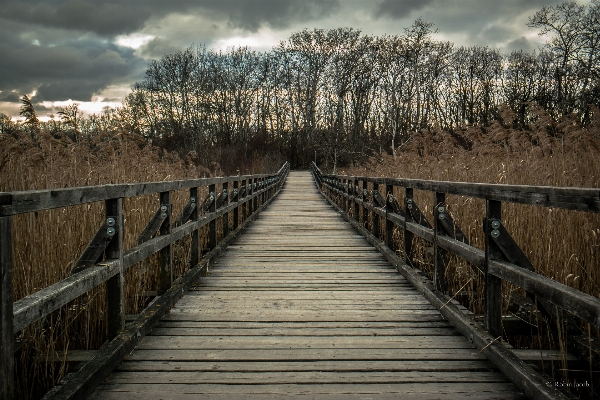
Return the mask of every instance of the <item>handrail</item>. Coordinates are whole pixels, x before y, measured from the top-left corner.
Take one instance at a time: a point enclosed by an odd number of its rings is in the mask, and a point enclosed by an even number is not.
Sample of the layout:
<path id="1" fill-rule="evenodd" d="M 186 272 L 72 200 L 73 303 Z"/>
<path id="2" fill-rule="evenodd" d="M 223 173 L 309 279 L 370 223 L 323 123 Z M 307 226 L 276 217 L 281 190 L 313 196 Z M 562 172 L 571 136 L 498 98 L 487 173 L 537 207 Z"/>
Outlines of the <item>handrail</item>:
<path id="1" fill-rule="evenodd" d="M 115 339 L 125 327 L 124 286 L 126 269 L 159 251 L 160 258 L 159 294 L 167 294 L 172 288 L 172 244 L 188 235 L 192 237 L 191 267 L 186 276 L 193 272 L 195 277 L 205 269 L 222 247 L 275 196 L 282 187 L 289 171 L 289 163 L 285 162 L 277 173 L 145 183 L 109 185 L 0 193 L 0 342 L 2 365 L 0 369 L 0 399 L 12 399 L 14 395 L 14 334 L 44 317 L 102 283 L 107 281 L 109 339 Z M 105 201 L 106 219 L 80 258 L 71 276 L 14 302 L 12 298 L 12 216 L 25 213 L 83 204 L 98 201 Z M 138 240 L 138 245 L 125 251 L 123 247 L 123 198 L 160 193 L 158 210 Z M 172 217 L 171 195 L 173 190 L 189 189 L 190 199 L 177 220 Z M 209 225 L 209 254 L 201 259 L 199 229 Z M 202 204 L 198 198 L 201 187 L 207 187 L 209 195 Z M 218 241 L 216 224 L 220 218 L 223 225 L 223 239 Z M 229 234 L 230 227 L 229 212 L 233 212 L 233 232 Z M 218 194 L 217 185 L 221 186 Z"/>
<path id="2" fill-rule="evenodd" d="M 313 162 L 310 169 L 322 195 L 335 207 L 392 262 L 402 274 L 427 296 L 434 305 L 441 304 L 440 312 L 467 336 L 518 386 L 530 397 L 545 398 L 561 396 L 560 392 L 548 390 L 542 377 L 531 378 L 532 371 L 506 349 L 500 349 L 496 339 L 502 336 L 501 293 L 501 279 L 522 288 L 543 307 L 554 305 L 580 318 L 600 329 L 600 299 L 536 273 L 531 263 L 503 225 L 501 218 L 502 202 L 516 203 L 600 213 L 600 189 L 470 183 L 324 174 Z M 446 250 L 464 258 L 484 275 L 485 297 L 484 331 L 475 328 L 476 324 L 454 305 L 451 298 L 446 295 L 445 258 L 441 256 Z M 471 246 L 447 211 L 446 193 L 486 199 L 486 215 L 484 221 L 485 251 Z M 433 244 L 433 281 L 427 281 L 411 267 L 412 239 L 415 235 Z M 413 198 L 413 189 L 433 192 L 435 205 L 433 227 L 428 223 Z M 395 225 L 404 231 L 404 260 L 395 253 L 396 245 L 391 238 Z M 400 206 L 393 195 L 395 187 L 403 187 L 405 192 L 404 205 Z M 385 221 L 385 238 L 380 233 L 380 221 Z M 371 232 L 363 226 L 370 217 L 372 221 Z"/>

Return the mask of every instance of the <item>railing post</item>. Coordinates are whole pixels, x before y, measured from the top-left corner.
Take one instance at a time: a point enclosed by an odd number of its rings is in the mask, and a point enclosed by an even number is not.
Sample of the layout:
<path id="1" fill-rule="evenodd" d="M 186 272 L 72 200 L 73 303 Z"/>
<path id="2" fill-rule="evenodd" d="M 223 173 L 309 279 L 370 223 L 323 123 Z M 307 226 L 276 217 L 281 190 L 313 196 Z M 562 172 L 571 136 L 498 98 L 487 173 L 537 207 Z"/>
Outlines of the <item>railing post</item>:
<path id="1" fill-rule="evenodd" d="M 12 273 L 12 216 L 0 217 L 0 355 L 1 359 L 0 366 L 0 400 L 12 400 L 14 397 L 14 329 Z"/>
<path id="2" fill-rule="evenodd" d="M 404 241 L 405 263 L 410 266 L 413 266 L 413 262 L 412 257 L 413 247 L 412 243 L 414 234 L 407 229 L 407 222 L 413 222 L 410 210 L 413 205 L 413 189 L 406 187 L 405 190 L 404 204 L 406 212 L 405 213 L 405 222 L 403 226 Z"/>
<path id="3" fill-rule="evenodd" d="M 439 247 L 437 237 L 446 234 L 439 220 L 446 218 L 447 212 L 445 201 L 445 193 L 434 192 L 434 243 L 434 285 L 436 289 L 444 293 L 446 288 L 445 273 L 445 251 Z"/>
<path id="4" fill-rule="evenodd" d="M 247 219 L 248 211 L 247 213 L 248 207 L 248 202 L 244 201 L 242 205 L 242 221 L 244 221 Z M 240 186 L 245 187 L 245 190 L 243 198 L 245 200 L 248 195 L 249 193 L 249 189 L 247 185 L 247 180 L 243 179 Z"/>
<path id="5" fill-rule="evenodd" d="M 373 209 L 371 214 L 372 222 L 372 231 L 373 235 L 377 238 L 380 238 L 379 220 L 379 216 L 375 211 L 376 206 L 377 208 L 377 203 L 375 193 L 378 192 L 379 186 L 379 184 L 375 182 L 374 181 L 372 185 L 373 189 L 372 204 Z"/>
<path id="6" fill-rule="evenodd" d="M 494 260 L 502 260 L 502 251 L 494 241 L 493 236 L 499 234 L 498 227 L 501 220 L 501 202 L 493 200 L 486 200 L 486 216 L 484 229 L 485 233 L 485 268 L 484 273 L 485 283 L 485 287 L 484 291 L 485 295 L 485 329 L 494 337 L 501 336 L 502 332 L 501 325 L 501 307 L 502 303 L 501 292 L 501 279 L 490 274 L 489 271 L 489 261 Z"/>
<path id="7" fill-rule="evenodd" d="M 346 182 L 347 186 L 347 206 L 347 213 L 350 214 L 350 213 L 353 209 L 352 202 L 353 204 L 353 180 L 348 178 Z"/>
<path id="8" fill-rule="evenodd" d="M 240 198 L 239 193 L 239 178 L 233 182 L 233 189 L 236 194 L 236 202 L 237 204 L 233 211 L 233 228 L 234 230 L 238 228 L 239 224 L 239 202 Z"/>
<path id="9" fill-rule="evenodd" d="M 125 279 L 123 261 L 123 221 L 124 223 L 122 208 L 123 200 L 120 198 L 107 200 L 105 203 L 105 211 L 107 220 L 113 218 L 107 229 L 112 232 L 112 239 L 106 248 L 105 255 L 105 259 L 115 259 L 119 261 L 119 273 L 110 278 L 106 284 L 107 307 L 108 327 L 108 337 L 111 339 L 117 336 L 119 331 L 123 329 L 125 321 Z"/>
<path id="10" fill-rule="evenodd" d="M 225 212 L 222 217 L 222 224 L 223 238 L 227 236 L 229 232 L 229 213 Z M 223 202 L 222 207 L 226 208 L 229 204 L 229 183 L 230 182 L 226 181 L 222 183 L 222 190 L 226 195 Z"/>
<path id="11" fill-rule="evenodd" d="M 253 198 L 252 201 L 252 215 L 258 208 L 258 196 L 254 196 L 254 191 L 255 193 L 258 186 L 258 178 L 254 178 L 253 180 L 252 178 L 252 194 Z"/>
<path id="12" fill-rule="evenodd" d="M 356 188 L 358 188 L 358 179 L 355 178 L 353 182 L 354 202 L 353 200 L 354 214 L 354 219 L 358 222 L 360 222 L 359 208 L 359 204 L 357 200 L 358 195 L 356 192 Z"/>
<path id="13" fill-rule="evenodd" d="M 217 232 L 216 225 L 217 221 L 215 217 L 209 223 L 209 250 L 213 250 L 217 244 Z M 209 208 L 209 213 L 216 213 L 216 202 L 217 200 L 216 185 L 212 183 L 209 187 L 209 196 L 211 193 L 214 199 Z"/>
<path id="14" fill-rule="evenodd" d="M 394 223 L 387 218 L 387 213 L 393 212 L 390 201 L 389 200 L 389 196 L 392 195 L 393 197 L 393 185 L 390 184 L 386 184 L 386 239 L 386 243 L 387 247 L 393 251 L 395 251 L 395 244 L 393 238 Z"/>
<path id="15" fill-rule="evenodd" d="M 172 243 L 161 249 L 159 253 L 160 262 L 159 285 L 159 293 L 161 294 L 166 292 L 170 287 L 172 283 L 172 249 L 173 247 Z M 161 236 L 170 234 L 172 227 L 172 212 L 171 199 L 172 195 L 171 191 L 160 192 L 161 213 L 162 211 L 164 219 L 159 231 Z"/>
<path id="16" fill-rule="evenodd" d="M 341 197 L 341 207 L 344 211 L 344 212 L 348 213 L 348 200 L 346 196 L 343 196 L 348 194 L 347 185 L 347 179 L 341 179 L 341 181 L 342 187 L 346 187 L 346 190 L 342 190 L 343 195 L 339 197 Z"/>
<path id="17" fill-rule="evenodd" d="M 199 230 L 197 225 L 191 235 L 191 241 L 192 239 L 191 247 L 190 264 L 190 268 L 194 267 L 198 264 L 200 257 L 200 239 Z M 190 199 L 194 199 L 196 201 L 192 202 L 195 206 L 194 210 L 190 216 L 190 220 L 194 222 L 198 221 L 200 212 L 199 211 L 199 205 L 200 203 L 198 193 L 199 195 L 198 187 L 190 188 Z"/>
<path id="18" fill-rule="evenodd" d="M 367 197 L 364 193 L 368 193 L 368 184 L 366 180 L 362 180 L 362 191 L 361 196 L 363 201 L 362 218 L 363 226 L 368 229 L 368 210 L 366 206 L 366 203 Z"/>

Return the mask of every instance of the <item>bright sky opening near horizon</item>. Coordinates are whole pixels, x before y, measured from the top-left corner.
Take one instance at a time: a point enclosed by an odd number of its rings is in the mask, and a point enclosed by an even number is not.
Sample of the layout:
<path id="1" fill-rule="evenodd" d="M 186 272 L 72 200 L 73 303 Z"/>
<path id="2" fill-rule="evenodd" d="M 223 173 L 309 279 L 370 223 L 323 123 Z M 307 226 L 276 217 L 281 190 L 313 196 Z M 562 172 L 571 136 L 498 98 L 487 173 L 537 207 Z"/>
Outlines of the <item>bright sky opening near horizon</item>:
<path id="1" fill-rule="evenodd" d="M 546 39 L 538 36 L 538 32 L 527 27 L 528 18 L 545 5 L 550 6 L 564 2 L 552 0 L 247 0 L 130 0 L 126 1 L 82 0 L 0 0 L 0 112 L 15 118 L 19 116 L 20 98 L 25 94 L 29 95 L 41 120 L 47 120 L 63 106 L 75 101 L 86 114 L 99 113 L 105 106 L 118 107 L 133 84 L 142 80 L 149 61 L 197 45 L 217 50 L 232 47 L 247 46 L 258 51 L 268 51 L 293 33 L 305 29 L 350 27 L 375 36 L 401 34 L 419 17 L 434 24 L 439 31 L 435 38 L 452 41 L 455 46 L 481 45 L 500 49 L 504 54 L 519 49 L 530 51 L 542 47 Z M 579 5 L 590 2 L 579 0 Z"/>

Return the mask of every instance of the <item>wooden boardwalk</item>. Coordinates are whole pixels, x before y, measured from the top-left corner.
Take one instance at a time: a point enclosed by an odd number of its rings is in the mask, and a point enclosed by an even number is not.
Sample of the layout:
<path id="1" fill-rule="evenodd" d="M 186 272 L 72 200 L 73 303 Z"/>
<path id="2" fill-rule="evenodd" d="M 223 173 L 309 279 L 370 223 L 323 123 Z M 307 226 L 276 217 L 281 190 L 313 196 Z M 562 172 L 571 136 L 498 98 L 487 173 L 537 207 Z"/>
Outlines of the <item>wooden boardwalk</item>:
<path id="1" fill-rule="evenodd" d="M 309 172 L 291 172 L 282 192 L 215 265 L 138 346 L 133 352 L 94 393 L 92 399 L 146 399 L 249 398 L 354 398 L 369 399 L 394 398 L 423 399 L 521 399 L 522 393 L 490 364 L 483 355 L 462 336 L 373 248 L 320 197 Z"/>

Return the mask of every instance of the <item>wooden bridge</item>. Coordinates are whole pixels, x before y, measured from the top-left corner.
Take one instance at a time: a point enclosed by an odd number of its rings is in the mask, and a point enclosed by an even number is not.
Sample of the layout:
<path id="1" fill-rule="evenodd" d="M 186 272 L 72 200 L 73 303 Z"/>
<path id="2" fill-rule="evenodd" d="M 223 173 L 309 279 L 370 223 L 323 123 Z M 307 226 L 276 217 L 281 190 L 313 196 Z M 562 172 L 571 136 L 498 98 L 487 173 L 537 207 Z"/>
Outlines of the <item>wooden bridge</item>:
<path id="1" fill-rule="evenodd" d="M 211 395 L 265 398 L 273 396 L 310 394 L 315 397 L 330 395 L 361 398 L 376 397 L 441 398 L 521 398 L 520 392 L 464 337 L 460 335 L 393 266 L 320 197 L 309 172 L 292 172 L 283 191 L 235 243 L 175 306 L 94 394 L 93 399 L 196 398 L 200 395 Z"/>
<path id="2" fill-rule="evenodd" d="M 81 368 L 47 394 L 45 398 L 142 399 L 231 398 L 325 398 L 504 399 L 568 397 L 522 359 L 496 337 L 500 324 L 498 280 L 516 281 L 529 292 L 598 326 L 600 319 L 600 301 L 529 271 L 507 238 L 501 243 L 490 239 L 485 252 L 470 247 L 455 224 L 444 232 L 444 193 L 460 193 L 488 199 L 489 238 L 505 235 L 496 202 L 503 200 L 599 212 L 598 189 L 550 189 L 331 176 L 323 175 L 315 165 L 312 172 L 290 172 L 285 165 L 278 174 L 211 179 L 143 187 L 134 185 L 99 190 L 18 192 L 1 196 L 1 211 L 3 284 L 2 359 L 12 358 L 14 333 L 102 281 L 107 281 L 112 315 L 114 339 Z M 121 240 L 108 240 L 104 264 L 87 248 L 89 262 L 70 278 L 13 304 L 8 294 L 10 278 L 10 215 L 48 208 L 105 200 L 108 226 L 117 228 L 109 238 L 122 237 L 122 210 L 114 198 L 141 194 L 160 191 L 161 206 L 140 246 L 124 252 Z M 391 235 L 397 225 L 404 229 L 406 253 L 410 258 L 411 233 L 431 240 L 435 256 L 443 251 L 454 251 L 476 266 L 485 266 L 487 302 L 484 327 L 475 322 L 466 309 L 444 293 L 442 258 L 436 256 L 436 277 L 431 282 L 397 257 Z M 191 235 L 197 250 L 199 228 L 209 224 L 210 253 L 192 250 L 192 268 L 182 279 L 168 283 L 160 296 L 130 324 L 124 325 L 123 300 L 118 298 L 124 269 L 154 252 L 162 252 L 161 263 L 169 266 L 169 245 L 185 235 Z M 420 221 L 419 211 L 412 199 L 412 188 L 434 191 L 437 201 L 434 227 Z M 190 187 L 191 200 L 173 225 L 170 218 L 170 190 Z M 3 398 L 11 398 L 11 362 L 2 365 Z M 394 185 L 406 187 L 404 209 L 394 199 Z M 199 186 L 207 185 L 209 194 L 203 205 L 197 199 Z M 224 220 L 222 241 L 218 241 L 216 223 Z M 500 256 L 510 247 L 508 261 Z M 379 191 L 380 183 L 387 188 L 383 197 Z"/>

